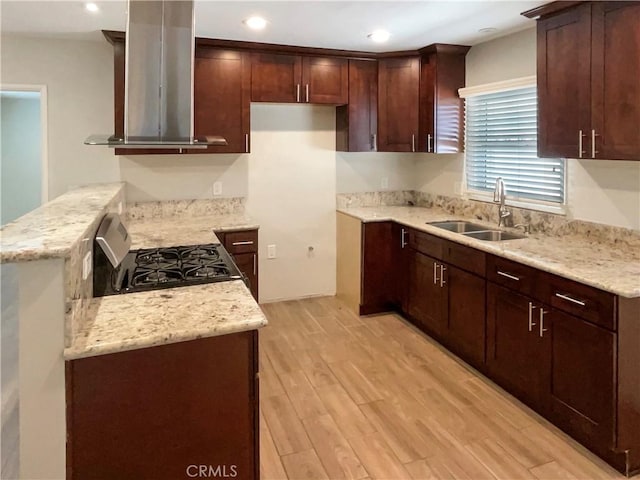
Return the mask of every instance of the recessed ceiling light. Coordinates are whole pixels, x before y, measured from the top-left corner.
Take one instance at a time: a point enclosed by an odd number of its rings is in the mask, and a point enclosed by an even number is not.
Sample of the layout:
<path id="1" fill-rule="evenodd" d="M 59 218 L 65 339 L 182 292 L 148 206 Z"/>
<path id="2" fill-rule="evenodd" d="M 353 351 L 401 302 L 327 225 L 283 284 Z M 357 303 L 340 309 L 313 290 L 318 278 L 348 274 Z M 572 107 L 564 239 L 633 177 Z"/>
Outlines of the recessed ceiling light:
<path id="1" fill-rule="evenodd" d="M 253 16 L 243 21 L 250 28 L 256 30 L 260 30 L 265 28 L 267 24 L 267 22 L 264 18 L 257 16 Z"/>
<path id="2" fill-rule="evenodd" d="M 494 27 L 486 27 L 478 30 L 478 32 L 483 33 L 494 33 L 498 31 L 498 29 Z"/>
<path id="3" fill-rule="evenodd" d="M 390 36 L 390 33 L 385 30 L 376 30 L 374 31 L 368 35 L 368 38 L 377 43 L 383 43 L 389 40 Z"/>
<path id="4" fill-rule="evenodd" d="M 99 7 L 94 3 L 85 3 L 85 7 L 87 11 L 94 13 L 99 11 Z"/>

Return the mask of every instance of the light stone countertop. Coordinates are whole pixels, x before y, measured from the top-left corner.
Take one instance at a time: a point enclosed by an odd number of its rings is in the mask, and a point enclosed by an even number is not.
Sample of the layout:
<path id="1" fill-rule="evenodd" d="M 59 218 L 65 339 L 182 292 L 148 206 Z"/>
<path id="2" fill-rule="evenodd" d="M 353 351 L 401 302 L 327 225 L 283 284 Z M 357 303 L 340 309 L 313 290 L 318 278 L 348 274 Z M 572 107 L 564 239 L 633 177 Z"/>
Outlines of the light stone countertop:
<path id="1" fill-rule="evenodd" d="M 173 288 L 95 298 L 91 301 L 85 321 L 77 333 L 71 346 L 64 351 L 64 360 L 69 360 L 156 346 L 256 329 L 267 325 L 267 319 L 242 281 L 231 281 Z"/>
<path id="2" fill-rule="evenodd" d="M 431 226 L 427 222 L 450 220 L 465 220 L 484 225 L 491 229 L 497 229 L 496 225 L 470 218 L 465 218 L 450 214 L 440 209 L 431 209 L 418 207 L 380 206 L 378 207 L 349 207 L 337 210 L 365 222 L 392 221 L 505 258 L 512 260 L 625 297 L 633 298 L 640 297 L 640 249 L 617 246 L 597 242 L 579 235 L 550 236 L 533 234 L 523 239 L 494 242 L 486 242 Z"/>
<path id="3" fill-rule="evenodd" d="M 14 221 L 0 228 L 0 263 L 9 263 L 67 257 L 75 244 L 79 241 L 97 219 L 106 213 L 107 206 L 124 189 L 124 183 L 111 183 L 89 185 L 72 190 L 60 196 Z"/>
<path id="4" fill-rule="evenodd" d="M 131 249 L 139 249 L 182 246 L 213 243 L 220 243 L 219 239 L 215 236 L 214 231 L 224 231 L 256 229 L 260 226 L 244 215 L 238 214 L 224 214 L 213 217 L 208 216 L 194 217 L 164 217 L 140 220 L 130 219 L 127 223 L 127 228 L 132 239 Z"/>

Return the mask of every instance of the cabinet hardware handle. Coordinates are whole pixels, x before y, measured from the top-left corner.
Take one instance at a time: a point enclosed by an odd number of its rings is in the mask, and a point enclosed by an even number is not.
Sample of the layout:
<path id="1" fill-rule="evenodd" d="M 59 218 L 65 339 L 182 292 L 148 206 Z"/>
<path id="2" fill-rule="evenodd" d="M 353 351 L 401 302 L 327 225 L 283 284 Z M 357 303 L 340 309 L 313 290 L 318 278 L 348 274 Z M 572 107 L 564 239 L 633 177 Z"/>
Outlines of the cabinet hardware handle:
<path id="1" fill-rule="evenodd" d="M 434 262 L 433 267 L 433 278 L 434 284 L 436 284 L 438 283 L 437 274 L 437 270 L 438 266 L 437 262 Z"/>
<path id="2" fill-rule="evenodd" d="M 529 302 L 528 307 L 528 328 L 529 332 L 533 332 L 533 328 L 536 324 L 533 321 L 533 317 L 532 317 L 534 308 L 538 308 L 531 302 Z"/>
<path id="3" fill-rule="evenodd" d="M 544 336 L 544 332 L 548 331 L 548 329 L 544 328 L 544 315 L 549 311 L 545 311 L 541 306 L 540 310 L 539 321 L 540 319 L 539 330 L 539 334 L 541 338 Z"/>
<path id="4" fill-rule="evenodd" d="M 412 152 L 415 152 L 415 134 L 412 134 Z"/>
<path id="5" fill-rule="evenodd" d="M 296 84 L 296 102 L 300 103 L 300 84 Z"/>
<path id="6" fill-rule="evenodd" d="M 432 137 L 431 134 L 428 134 L 427 137 L 427 152 L 432 152 L 431 145 L 431 141 Z"/>
<path id="7" fill-rule="evenodd" d="M 520 278 L 516 276 L 503 272 L 498 270 L 497 273 L 499 275 L 510 279 L 516 281 L 520 281 Z"/>
<path id="8" fill-rule="evenodd" d="M 596 158 L 596 154 L 599 153 L 596 149 L 596 137 L 600 136 L 600 135 L 596 133 L 595 129 L 592 129 L 591 133 L 591 137 L 592 149 L 591 156 L 592 158 Z"/>
<path id="9" fill-rule="evenodd" d="M 440 268 L 440 287 L 443 287 L 446 283 L 446 281 L 444 279 L 444 273 L 447 269 L 445 265 L 441 263 Z"/>
<path id="10" fill-rule="evenodd" d="M 237 241 L 239 242 L 234 242 L 233 241 L 232 246 L 249 245 L 253 245 L 255 243 L 252 241 Z"/>
<path id="11" fill-rule="evenodd" d="M 372 149 L 373 151 L 377 151 L 378 150 L 377 141 L 377 134 L 373 134 L 372 137 Z"/>
<path id="12" fill-rule="evenodd" d="M 307 84 L 305 85 L 306 95 L 306 103 L 309 103 L 310 99 L 309 88 L 309 84 Z"/>
<path id="13" fill-rule="evenodd" d="M 245 152 L 248 153 L 249 153 L 249 133 L 245 134 Z"/>
<path id="14" fill-rule="evenodd" d="M 257 255 L 255 254 L 253 254 L 253 274 L 254 276 L 257 275 Z"/>
<path id="15" fill-rule="evenodd" d="M 582 301 L 560 293 L 555 293 L 555 296 L 562 299 L 573 303 L 582 306 L 586 306 L 586 303 Z"/>
<path id="16" fill-rule="evenodd" d="M 583 137 L 586 137 L 586 135 L 587 134 L 583 133 L 583 130 L 579 130 L 579 140 L 578 144 L 579 154 L 579 158 L 583 158 L 583 156 L 586 152 L 587 151 L 583 150 Z"/>
<path id="17" fill-rule="evenodd" d="M 406 231 L 403 227 L 401 230 L 401 248 L 403 248 L 404 249 L 407 245 L 407 243 L 405 239 L 406 235 Z"/>

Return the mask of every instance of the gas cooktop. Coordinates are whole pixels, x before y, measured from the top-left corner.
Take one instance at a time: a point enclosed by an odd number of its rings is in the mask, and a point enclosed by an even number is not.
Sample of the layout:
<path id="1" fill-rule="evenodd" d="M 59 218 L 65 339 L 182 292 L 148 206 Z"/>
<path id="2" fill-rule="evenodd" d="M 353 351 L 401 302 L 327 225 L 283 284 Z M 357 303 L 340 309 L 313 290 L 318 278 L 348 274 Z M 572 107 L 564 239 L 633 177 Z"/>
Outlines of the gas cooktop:
<path id="1" fill-rule="evenodd" d="M 129 252 L 117 268 L 113 268 L 100 249 L 96 249 L 94 281 L 94 296 L 101 296 L 199 284 L 239 279 L 243 277 L 229 255 L 220 244 L 207 244 L 203 245 L 137 250 Z"/>

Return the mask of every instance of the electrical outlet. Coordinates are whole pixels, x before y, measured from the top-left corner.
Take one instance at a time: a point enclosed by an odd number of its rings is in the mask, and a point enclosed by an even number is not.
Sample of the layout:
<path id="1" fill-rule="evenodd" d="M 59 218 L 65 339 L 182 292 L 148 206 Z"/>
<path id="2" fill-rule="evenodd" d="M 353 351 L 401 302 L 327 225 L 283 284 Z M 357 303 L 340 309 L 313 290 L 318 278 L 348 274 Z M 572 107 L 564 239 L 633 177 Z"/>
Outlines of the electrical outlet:
<path id="1" fill-rule="evenodd" d="M 213 183 L 213 195 L 215 196 L 222 195 L 222 182 L 218 181 Z"/>
<path id="2" fill-rule="evenodd" d="M 83 281 L 87 279 L 91 273 L 92 269 L 92 253 L 90 250 L 85 256 L 83 260 L 83 266 L 82 275 Z"/>
<path id="3" fill-rule="evenodd" d="M 270 259 L 275 259 L 276 257 L 276 245 L 268 245 L 267 248 L 267 258 Z"/>
<path id="4" fill-rule="evenodd" d="M 118 202 L 117 207 L 117 212 L 120 216 L 122 214 L 123 210 L 123 206 L 122 202 Z"/>
<path id="5" fill-rule="evenodd" d="M 382 177 L 381 182 L 381 188 L 384 189 L 388 189 L 389 187 L 389 181 L 388 177 Z"/>

